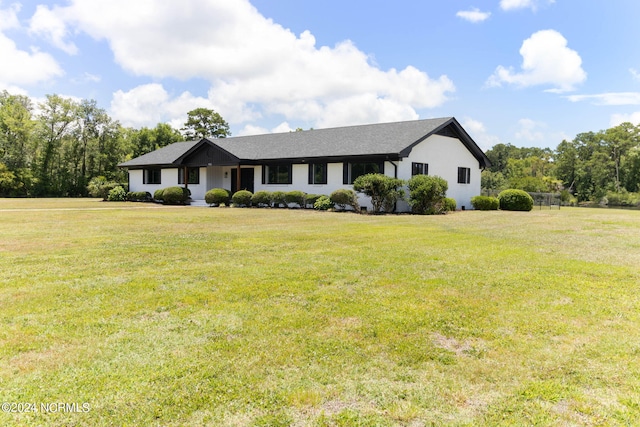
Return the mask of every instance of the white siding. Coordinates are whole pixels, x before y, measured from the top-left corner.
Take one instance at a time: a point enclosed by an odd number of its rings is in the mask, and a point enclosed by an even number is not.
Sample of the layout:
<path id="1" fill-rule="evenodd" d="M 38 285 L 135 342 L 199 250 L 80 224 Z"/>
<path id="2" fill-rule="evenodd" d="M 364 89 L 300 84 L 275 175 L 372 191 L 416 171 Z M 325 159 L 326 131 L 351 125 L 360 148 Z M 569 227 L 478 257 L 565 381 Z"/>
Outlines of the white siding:
<path id="1" fill-rule="evenodd" d="M 424 141 L 413 148 L 408 158 L 404 159 L 400 165 L 399 177 L 406 180 L 411 178 L 411 162 L 427 163 L 429 167 L 428 174 L 432 176 L 440 176 L 448 182 L 447 196 L 456 199 L 458 209 L 472 209 L 470 199 L 475 196 L 480 194 L 481 186 L 481 171 L 479 162 L 459 139 L 436 135 L 432 135 Z M 458 167 L 471 168 L 470 184 L 458 184 Z"/>

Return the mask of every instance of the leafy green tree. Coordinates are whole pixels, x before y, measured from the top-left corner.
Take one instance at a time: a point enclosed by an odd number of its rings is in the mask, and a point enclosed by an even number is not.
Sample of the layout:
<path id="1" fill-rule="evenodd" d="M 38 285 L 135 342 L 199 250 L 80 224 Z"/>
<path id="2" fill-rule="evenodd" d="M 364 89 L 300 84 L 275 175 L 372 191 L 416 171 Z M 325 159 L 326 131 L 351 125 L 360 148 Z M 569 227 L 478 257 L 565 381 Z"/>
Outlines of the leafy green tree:
<path id="1" fill-rule="evenodd" d="M 448 184 L 446 180 L 437 176 L 419 175 L 415 175 L 408 181 L 409 197 L 409 203 L 412 208 L 413 212 L 420 214 L 436 214 L 443 213 L 445 208 L 444 201 L 448 188 Z"/>
<path id="2" fill-rule="evenodd" d="M 40 113 L 38 119 L 37 136 L 39 141 L 36 147 L 36 173 L 39 181 L 36 195 L 65 195 L 66 184 L 69 180 L 68 170 L 63 163 L 62 148 L 63 141 L 70 138 L 78 118 L 78 104 L 72 100 L 55 95 L 47 95 L 45 101 L 40 104 Z"/>
<path id="3" fill-rule="evenodd" d="M 372 173 L 359 176 L 353 183 L 353 189 L 357 192 L 368 195 L 371 199 L 373 213 L 379 213 L 383 210 L 386 212 L 391 212 L 398 200 L 403 199 L 404 191 L 400 188 L 405 184 L 402 180 L 381 174 Z"/>
<path id="4" fill-rule="evenodd" d="M 221 115 L 213 110 L 205 108 L 197 108 L 187 113 L 188 117 L 182 129 L 184 137 L 188 140 L 194 140 L 202 138 L 224 138 L 231 135 L 228 123 L 223 119 Z"/>

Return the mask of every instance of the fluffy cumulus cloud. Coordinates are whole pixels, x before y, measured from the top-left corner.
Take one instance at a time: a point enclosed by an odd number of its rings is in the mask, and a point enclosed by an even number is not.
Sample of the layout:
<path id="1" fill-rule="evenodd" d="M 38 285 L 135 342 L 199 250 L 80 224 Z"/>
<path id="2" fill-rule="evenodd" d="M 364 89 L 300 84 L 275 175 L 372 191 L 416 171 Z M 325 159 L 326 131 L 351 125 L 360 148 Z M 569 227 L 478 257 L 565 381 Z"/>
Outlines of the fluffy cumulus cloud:
<path id="1" fill-rule="evenodd" d="M 546 127 L 543 123 L 537 122 L 531 119 L 523 118 L 518 121 L 518 125 L 519 129 L 515 132 L 515 138 L 518 140 L 532 142 L 536 142 L 544 140 L 545 136 L 542 129 Z"/>
<path id="2" fill-rule="evenodd" d="M 32 31 L 37 32 L 62 50 L 73 53 L 75 45 L 67 39 L 69 34 L 82 31 L 97 40 L 105 40 L 109 45 L 116 61 L 123 69 L 138 76 L 155 78 L 204 79 L 210 83 L 207 103 L 218 107 L 218 111 L 231 123 L 240 123 L 278 113 L 290 121 L 310 120 L 315 126 L 416 118 L 418 109 L 440 106 L 456 88 L 447 76 L 432 78 L 422 71 L 410 66 L 400 70 L 381 70 L 373 64 L 369 57 L 348 40 L 331 47 L 317 46 L 314 36 L 307 31 L 297 35 L 261 15 L 247 0 L 187 0 L 180 2 L 162 2 L 119 0 L 71 0 L 67 7 L 39 8 L 32 22 Z M 124 109 L 123 97 L 134 103 L 147 105 L 146 98 L 136 101 L 136 97 L 153 97 L 147 86 L 114 94 L 114 107 Z M 169 96 L 163 105 L 182 102 Z M 156 97 L 163 88 L 154 87 Z"/>
<path id="3" fill-rule="evenodd" d="M 486 20 L 490 17 L 491 13 L 489 12 L 483 12 L 476 8 L 471 8 L 473 9 L 463 11 L 459 11 L 455 14 L 460 18 L 466 20 L 470 22 L 475 23 L 481 22 Z"/>
<path id="4" fill-rule="evenodd" d="M 612 114 L 610 121 L 610 127 L 614 127 L 626 122 L 629 122 L 635 125 L 640 125 L 640 110 L 639 112 L 635 112 L 628 114 Z"/>
<path id="5" fill-rule="evenodd" d="M 500 0 L 500 8 L 506 11 L 529 8 L 533 10 L 537 9 L 540 3 L 548 3 L 550 4 L 555 3 L 555 0 L 548 0 L 544 1 L 536 0 Z"/>
<path id="6" fill-rule="evenodd" d="M 582 60 L 578 53 L 567 46 L 567 40 L 558 32 L 554 30 L 543 30 L 535 33 L 523 42 L 520 52 L 523 59 L 520 71 L 515 71 L 512 67 L 506 68 L 502 66 L 498 66 L 495 72 L 487 81 L 487 86 L 500 86 L 504 83 L 522 87 L 541 85 L 554 86 L 547 91 L 559 93 L 571 91 L 579 84 L 586 80 L 586 73 L 582 68 Z"/>
<path id="7" fill-rule="evenodd" d="M 481 149 L 488 150 L 501 142 L 500 138 L 489 133 L 484 124 L 480 121 L 468 117 L 463 119 L 461 123 L 464 128 Z"/>
<path id="8" fill-rule="evenodd" d="M 20 8 L 20 4 L 14 3 L 6 9 L 0 9 L 0 57 L 4 66 L 0 66 L 0 89 L 7 89 L 15 93 L 25 93 L 21 86 L 39 83 L 63 75 L 63 70 L 51 55 L 41 52 L 34 48 L 28 51 L 20 49 L 13 40 L 5 35 L 6 30 L 21 29 L 18 15 Z"/>

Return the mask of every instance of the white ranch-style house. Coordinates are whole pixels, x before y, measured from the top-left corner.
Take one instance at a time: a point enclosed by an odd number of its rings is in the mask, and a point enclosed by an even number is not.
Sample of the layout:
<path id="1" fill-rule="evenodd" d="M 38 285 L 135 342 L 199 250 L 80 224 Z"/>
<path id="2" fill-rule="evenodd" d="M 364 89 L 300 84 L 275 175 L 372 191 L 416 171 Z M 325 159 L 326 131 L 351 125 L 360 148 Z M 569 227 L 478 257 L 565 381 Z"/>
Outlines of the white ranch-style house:
<path id="1" fill-rule="evenodd" d="M 178 142 L 118 165 L 129 170 L 129 191 L 147 191 L 153 194 L 155 190 L 177 185 L 189 187 L 193 200 L 204 200 L 205 193 L 212 188 L 224 188 L 234 192 L 244 188 L 250 191 L 284 191 L 299 190 L 308 193 L 328 195 L 339 188 L 351 188 L 355 178 L 366 173 L 380 173 L 406 180 L 417 174 L 437 175 L 448 181 L 447 196 L 456 199 L 458 209 L 470 209 L 472 197 L 480 194 L 481 172 L 491 162 L 454 117 L 443 118 L 260 135 Z M 407 211 L 410 207 L 405 202 L 397 204 L 397 211 Z M 360 195 L 361 206 L 371 206 L 367 196 Z"/>

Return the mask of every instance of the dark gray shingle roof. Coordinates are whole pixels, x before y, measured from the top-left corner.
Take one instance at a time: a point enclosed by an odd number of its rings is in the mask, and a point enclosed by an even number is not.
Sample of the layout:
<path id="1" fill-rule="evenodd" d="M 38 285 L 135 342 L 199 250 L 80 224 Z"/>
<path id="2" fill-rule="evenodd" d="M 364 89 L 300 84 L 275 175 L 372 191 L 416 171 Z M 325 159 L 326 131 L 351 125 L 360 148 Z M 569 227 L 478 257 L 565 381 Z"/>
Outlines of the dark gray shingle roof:
<path id="1" fill-rule="evenodd" d="M 174 143 L 138 157 L 120 164 L 119 167 L 153 166 L 171 165 L 172 164 L 185 153 L 199 143 L 201 141 L 187 141 Z"/>
<path id="2" fill-rule="evenodd" d="M 442 118 L 333 128 L 284 133 L 215 139 L 210 141 L 242 161 L 265 161 L 281 159 L 299 159 L 358 156 L 387 155 L 406 156 L 414 145 L 428 136 L 452 125 L 462 141 L 479 161 L 481 165 L 488 165 L 488 160 L 482 151 L 453 117 Z M 176 143 L 121 164 L 122 167 L 135 167 L 171 165 L 202 141 Z"/>

